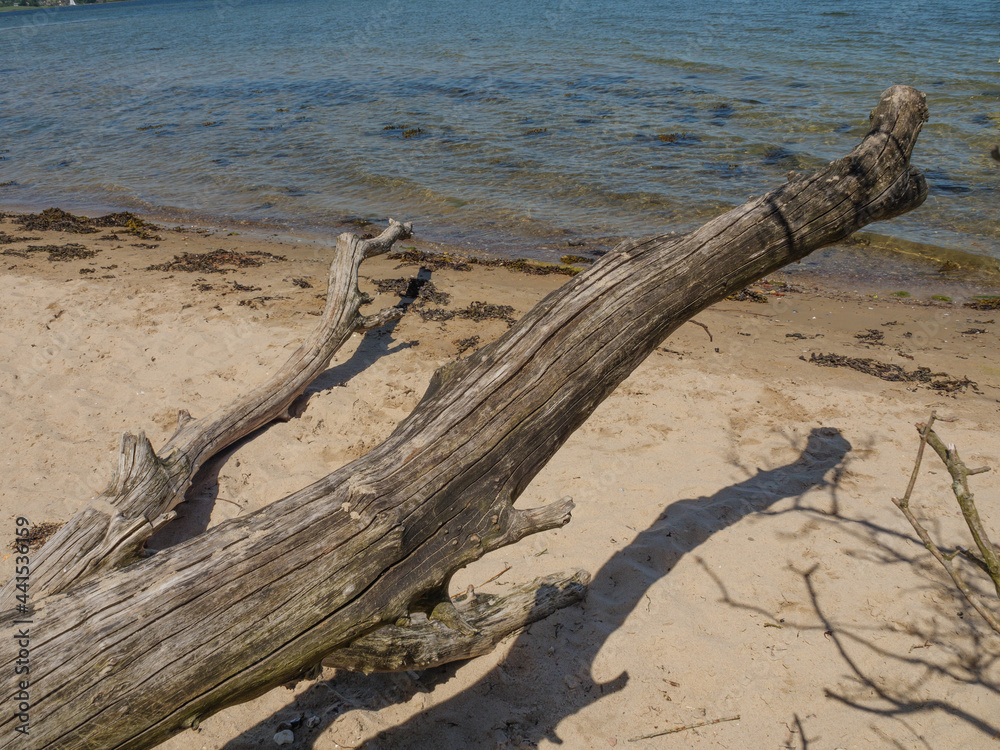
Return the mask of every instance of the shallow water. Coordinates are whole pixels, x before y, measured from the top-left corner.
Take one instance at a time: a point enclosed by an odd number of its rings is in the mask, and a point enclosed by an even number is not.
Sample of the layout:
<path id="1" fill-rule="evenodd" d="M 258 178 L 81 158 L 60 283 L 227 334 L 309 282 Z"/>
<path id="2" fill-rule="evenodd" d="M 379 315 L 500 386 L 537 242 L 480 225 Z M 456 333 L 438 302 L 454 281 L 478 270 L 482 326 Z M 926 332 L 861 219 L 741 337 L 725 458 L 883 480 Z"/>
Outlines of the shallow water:
<path id="1" fill-rule="evenodd" d="M 931 115 L 912 159 L 927 175 L 931 194 L 920 210 L 871 228 L 881 235 L 1000 258 L 999 165 L 988 153 L 1000 140 L 1000 91 L 995 0 L 895 2 L 636 2 L 613 0 L 495 3 L 331 0 L 136 0 L 125 3 L 3 13 L 0 22 L 0 205 L 129 208 L 202 220 L 268 222 L 323 230 L 349 215 L 413 219 L 421 236 L 501 252 L 540 254 L 567 242 L 686 229 L 783 182 L 788 170 L 812 170 L 849 151 L 865 133 L 868 113 L 886 86 L 907 82 L 926 92 Z"/>

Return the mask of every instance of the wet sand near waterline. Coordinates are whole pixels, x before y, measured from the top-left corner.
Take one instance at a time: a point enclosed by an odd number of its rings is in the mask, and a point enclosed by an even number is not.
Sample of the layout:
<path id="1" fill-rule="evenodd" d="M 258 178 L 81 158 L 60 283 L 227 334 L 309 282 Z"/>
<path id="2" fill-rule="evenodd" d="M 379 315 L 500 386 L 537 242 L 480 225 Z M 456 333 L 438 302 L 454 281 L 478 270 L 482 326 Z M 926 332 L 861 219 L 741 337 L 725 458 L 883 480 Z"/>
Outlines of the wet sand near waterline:
<path id="1" fill-rule="evenodd" d="M 491 554 L 455 577 L 456 592 L 504 573 L 481 590 L 503 593 L 507 585 L 561 570 L 588 569 L 595 577 L 588 598 L 511 638 L 485 658 L 422 673 L 365 677 L 327 670 L 322 677 L 223 711 L 163 747 L 244 748 L 269 746 L 282 723 L 291 723 L 296 747 L 430 748 L 435 747 L 763 747 L 984 746 L 1000 728 L 998 641 L 955 596 L 888 498 L 903 492 L 917 448 L 915 424 L 934 410 L 957 421 L 939 426 L 942 438 L 958 445 L 968 465 L 1000 465 L 995 429 L 1000 420 L 1000 370 L 996 364 L 1000 311 L 965 307 L 988 287 L 911 288 L 838 286 L 800 272 L 773 276 L 742 299 L 719 302 L 676 331 L 587 421 L 528 488 L 518 505 L 535 507 L 572 494 L 577 504 L 571 524 Z M 239 228 L 181 228 L 105 227 L 94 233 L 22 229 L 7 217 L 0 224 L 7 237 L 36 237 L 0 245 L 0 410 L 4 424 L 0 518 L 26 515 L 35 523 L 66 521 L 109 481 L 120 431 L 143 428 L 156 447 L 166 440 L 182 407 L 200 416 L 274 372 L 316 321 L 333 243 L 244 234 Z M 465 270 L 377 257 L 362 267 L 362 287 L 379 307 L 396 303 L 414 276 L 431 292 L 391 329 L 354 337 L 314 385 L 303 416 L 271 427 L 216 461 L 158 547 L 255 510 L 367 452 L 415 406 L 435 368 L 492 340 L 566 278 L 474 264 Z M 944 544 L 967 543 L 943 468 L 927 461 L 914 500 Z M 1000 479 L 993 472 L 972 478 L 986 523 L 1000 529 Z M 738 715 L 742 718 L 635 744 L 633 736 Z M 418 239 L 401 245 L 434 251 Z"/>

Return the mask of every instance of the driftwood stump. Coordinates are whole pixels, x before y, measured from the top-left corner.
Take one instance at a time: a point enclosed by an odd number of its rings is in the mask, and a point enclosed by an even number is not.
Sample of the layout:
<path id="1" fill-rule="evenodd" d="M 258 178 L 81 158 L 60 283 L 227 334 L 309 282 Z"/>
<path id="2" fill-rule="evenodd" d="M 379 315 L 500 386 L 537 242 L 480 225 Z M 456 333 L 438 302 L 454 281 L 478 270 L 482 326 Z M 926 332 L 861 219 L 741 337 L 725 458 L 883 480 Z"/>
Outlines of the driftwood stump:
<path id="1" fill-rule="evenodd" d="M 581 596 L 586 574 L 551 576 L 499 601 L 473 596 L 455 606 L 447 593 L 452 573 L 490 551 L 570 521 L 570 498 L 537 509 L 514 509 L 514 501 L 574 430 L 679 325 L 712 303 L 820 247 L 837 242 L 869 222 L 891 218 L 919 205 L 927 194 L 924 179 L 908 162 L 926 113 L 923 94 L 901 85 L 883 92 L 862 144 L 815 175 L 800 176 L 687 234 L 626 242 L 544 299 L 503 337 L 468 358 L 440 368 L 417 407 L 381 445 L 341 469 L 249 516 L 229 520 L 184 543 L 148 556 L 142 546 L 182 499 L 194 473 L 207 458 L 259 426 L 287 415 L 288 408 L 351 332 L 399 317 L 395 309 L 364 318 L 356 275 L 363 258 L 384 250 L 410 230 L 396 221 L 376 240 L 340 237 L 322 324 L 274 378 L 224 410 L 196 421 L 182 414 L 177 432 L 158 453 L 142 435 L 123 437 L 117 473 L 106 491 L 48 542 L 33 562 L 28 592 L 12 583 L 3 591 L 6 622 L 22 621 L 23 637 L 0 640 L 0 661 L 10 669 L 28 651 L 31 671 L 10 679 L 0 737 L 0 748 L 148 748 L 217 711 L 302 675 L 321 661 L 365 671 L 416 669 L 485 652 L 505 633 Z"/>

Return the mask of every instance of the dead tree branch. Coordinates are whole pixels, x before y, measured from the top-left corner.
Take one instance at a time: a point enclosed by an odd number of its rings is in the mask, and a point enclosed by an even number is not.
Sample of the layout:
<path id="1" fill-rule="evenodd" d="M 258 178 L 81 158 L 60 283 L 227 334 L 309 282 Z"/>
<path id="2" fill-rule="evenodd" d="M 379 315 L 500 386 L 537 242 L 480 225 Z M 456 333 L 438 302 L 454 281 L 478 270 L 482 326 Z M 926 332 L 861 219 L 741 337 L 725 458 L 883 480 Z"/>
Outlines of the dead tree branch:
<path id="1" fill-rule="evenodd" d="M 290 418 L 289 408 L 306 387 L 327 368 L 331 359 L 353 332 L 379 326 L 403 316 L 403 309 L 395 306 L 370 317 L 361 315 L 359 309 L 366 300 L 358 288 L 358 270 L 363 260 L 387 252 L 395 241 L 409 237 L 411 226 L 390 219 L 390 226 L 378 237 L 365 241 L 348 232 L 339 237 L 330 271 L 325 309 L 314 331 L 271 378 L 218 411 L 196 420 L 186 411 L 180 411 L 176 431 L 157 454 L 143 433 L 122 435 L 116 471 L 107 488 L 83 511 L 62 527 L 32 561 L 31 589 L 33 598 L 62 591 L 97 572 L 121 567 L 142 556 L 145 541 L 175 516 L 172 509 L 182 502 L 198 469 L 211 457 L 262 426 L 276 420 Z M 12 580 L 0 593 L 0 608 L 13 607 L 15 591 Z"/>
<path id="2" fill-rule="evenodd" d="M 478 594 L 471 590 L 454 598 L 456 621 L 466 624 L 467 628 L 450 627 L 438 618 L 402 618 L 397 624 L 383 627 L 334 652 L 322 661 L 325 666 L 348 669 L 361 672 L 392 672 L 428 668 L 489 653 L 504 638 L 568 605 L 580 600 L 585 594 L 591 576 L 582 570 L 570 577 L 560 574 L 539 578 L 529 584 L 517 586 L 504 597 Z"/>
<path id="3" fill-rule="evenodd" d="M 45 594 L 33 589 L 23 617 L 31 621 L 31 734 L 16 738 L 18 748 L 148 748 L 213 713 L 285 682 L 383 626 L 413 628 L 420 612 L 447 626 L 446 638 L 473 638 L 487 629 L 447 596 L 452 573 L 494 549 L 569 521 L 569 499 L 536 509 L 514 508 L 517 497 L 571 434 L 670 333 L 701 310 L 763 276 L 824 246 L 841 240 L 869 222 L 891 218 L 918 206 L 926 196 L 926 183 L 908 160 L 927 113 L 923 94 L 901 85 L 882 93 L 866 137 L 851 153 L 811 176 L 799 176 L 686 234 L 625 242 L 542 301 L 499 340 L 436 372 L 421 402 L 382 444 L 348 465 L 255 513 L 233 519 L 146 559 L 137 559 L 141 542 L 183 496 L 181 488 L 199 462 L 229 439 L 281 414 L 307 383 L 298 361 L 275 377 L 275 390 L 206 418 L 201 428 L 182 425 L 160 459 L 141 437 L 125 441 L 119 476 L 103 499 L 46 546 Z M 359 239 L 347 239 L 352 260 L 336 264 L 326 317 L 342 336 L 359 326 L 355 263 L 369 251 Z M 447 654 L 439 626 L 427 629 L 425 654 Z M 302 361 L 317 361 L 332 347 L 325 340 L 303 344 Z M 13 745 L 18 717 L 0 719 L 0 748 Z M 19 651 L 14 639 L 0 641 L 0 662 L 13 663 Z M 383 664 L 399 663 L 394 653 Z"/>
<path id="4" fill-rule="evenodd" d="M 996 632 L 1000 634 L 1000 620 L 986 605 L 981 598 L 969 585 L 953 562 L 958 553 L 968 558 L 989 575 L 1000 598 L 1000 558 L 983 525 L 974 501 L 974 496 L 968 486 L 968 477 L 989 470 L 989 466 L 971 470 L 966 467 L 954 445 L 946 446 L 932 429 L 936 414 L 932 412 L 926 424 L 918 424 L 917 428 L 921 437 L 916 460 L 906 491 L 901 499 L 892 498 L 893 503 L 900 509 L 932 556 L 942 565 L 957 587 L 973 607 Z M 910 508 L 911 495 L 915 486 L 923 456 L 925 445 L 930 445 L 946 466 L 953 480 L 952 489 L 966 522 L 980 552 L 981 558 L 960 547 L 950 554 L 942 551 Z"/>

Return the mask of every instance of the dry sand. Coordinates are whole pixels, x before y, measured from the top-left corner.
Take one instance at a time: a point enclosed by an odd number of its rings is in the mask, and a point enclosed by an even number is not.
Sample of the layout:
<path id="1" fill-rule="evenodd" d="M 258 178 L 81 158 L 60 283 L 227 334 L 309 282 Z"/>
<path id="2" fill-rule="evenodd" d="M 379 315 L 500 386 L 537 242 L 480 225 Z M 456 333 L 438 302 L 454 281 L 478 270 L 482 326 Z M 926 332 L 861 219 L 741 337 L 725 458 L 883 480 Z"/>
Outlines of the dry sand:
<path id="1" fill-rule="evenodd" d="M 968 464 L 1000 466 L 999 312 L 978 312 L 953 304 L 804 289 L 767 294 L 768 303 L 725 301 L 704 312 L 669 339 L 592 416 L 529 487 L 519 505 L 541 505 L 568 494 L 577 501 L 572 523 L 489 555 L 456 577 L 455 591 L 505 573 L 482 589 L 496 591 L 546 573 L 583 568 L 595 576 L 588 598 L 511 638 L 485 658 L 420 673 L 364 676 L 327 669 L 322 677 L 224 711 L 163 745 L 172 750 L 270 747 L 280 724 L 292 722 L 296 748 L 682 748 L 994 748 L 1000 727 L 1000 641 L 956 595 L 891 502 L 905 487 L 918 443 L 914 425 L 933 409 L 958 421 L 939 425 L 942 437 L 959 445 Z M 202 415 L 275 370 L 315 321 L 332 244 L 207 230 L 161 230 L 162 241 L 19 231 L 5 220 L 0 230 L 41 240 L 0 245 L 0 411 L 3 419 L 0 518 L 64 522 L 104 487 L 121 430 L 143 428 L 156 446 L 166 440 L 180 407 Z M 425 322 L 412 312 L 390 329 L 356 336 L 317 382 L 302 417 L 272 426 L 211 464 L 155 548 L 256 509 L 358 457 L 383 438 L 417 402 L 435 368 L 457 356 L 456 341 L 477 335 L 483 344 L 507 330 L 503 321 Z M 476 267 L 471 271 L 435 270 L 430 277 L 455 310 L 476 299 L 512 305 L 519 315 L 566 279 Z M 805 361 L 811 353 L 834 353 L 944 372 L 979 384 L 954 395 Z M 944 470 L 935 457 L 924 464 L 914 503 L 943 544 L 967 543 Z M 221 249 L 286 256 L 225 274 L 144 270 L 182 253 Z M 995 472 L 972 478 L 986 523 L 1000 533 L 1000 479 Z M 362 267 L 364 289 L 375 294 L 370 280 L 413 276 L 418 268 L 379 258 Z M 27 246 L 73 242 L 101 251 L 91 258 L 55 262 Z M 630 744 L 636 735 L 738 715 L 738 719 Z M 881 343 L 858 338 L 870 329 L 884 335 Z M 0 571 L 10 576 L 13 561 L 5 554 Z M 398 301 L 381 294 L 376 307 Z"/>

